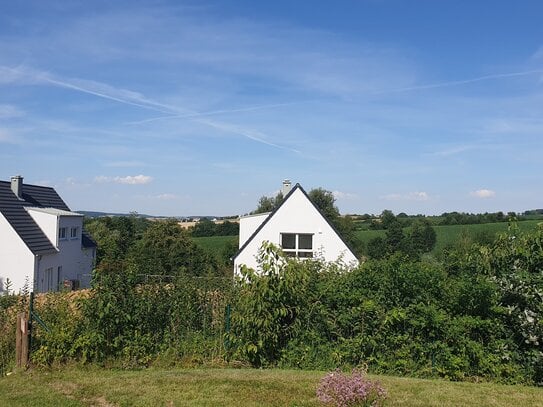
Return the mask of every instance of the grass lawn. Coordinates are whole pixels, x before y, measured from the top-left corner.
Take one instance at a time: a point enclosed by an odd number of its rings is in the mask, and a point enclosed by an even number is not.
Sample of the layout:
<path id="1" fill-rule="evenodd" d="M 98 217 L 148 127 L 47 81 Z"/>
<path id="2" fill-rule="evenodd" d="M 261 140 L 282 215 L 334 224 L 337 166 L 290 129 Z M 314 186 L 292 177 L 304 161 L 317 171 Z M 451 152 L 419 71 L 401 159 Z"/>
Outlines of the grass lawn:
<path id="1" fill-rule="evenodd" d="M 95 367 L 85 368 L 67 368 L 62 370 L 21 372 L 0 379 L 0 406 L 210 406 L 319 406 L 314 394 L 317 384 L 324 372 L 316 372 L 280 370 L 234 369 L 151 369 L 136 371 L 106 370 Z M 378 378 L 390 394 L 386 405 L 416 406 L 541 406 L 543 402 L 543 389 L 531 387 L 449 382 L 438 380 L 427 380 L 379 376 Z"/>

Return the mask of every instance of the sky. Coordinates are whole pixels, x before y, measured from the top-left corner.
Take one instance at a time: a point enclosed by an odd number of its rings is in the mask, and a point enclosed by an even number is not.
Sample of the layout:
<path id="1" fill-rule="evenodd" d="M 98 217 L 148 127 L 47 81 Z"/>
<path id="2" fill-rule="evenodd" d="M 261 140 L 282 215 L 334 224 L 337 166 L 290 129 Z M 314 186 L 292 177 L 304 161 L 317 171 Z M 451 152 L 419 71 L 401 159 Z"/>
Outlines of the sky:
<path id="1" fill-rule="evenodd" d="M 380 213 L 384 209 L 411 214 L 436 214 L 453 211 L 471 212 L 522 211 L 543 206 L 543 1 L 468 0 L 248 1 L 0 1 L 0 180 L 19 174 L 29 183 L 54 187 L 72 209 L 171 216 L 244 214 L 254 209 L 260 197 L 277 193 L 284 178 L 300 184 L 308 191 L 319 186 L 333 192 L 341 213 Z"/>

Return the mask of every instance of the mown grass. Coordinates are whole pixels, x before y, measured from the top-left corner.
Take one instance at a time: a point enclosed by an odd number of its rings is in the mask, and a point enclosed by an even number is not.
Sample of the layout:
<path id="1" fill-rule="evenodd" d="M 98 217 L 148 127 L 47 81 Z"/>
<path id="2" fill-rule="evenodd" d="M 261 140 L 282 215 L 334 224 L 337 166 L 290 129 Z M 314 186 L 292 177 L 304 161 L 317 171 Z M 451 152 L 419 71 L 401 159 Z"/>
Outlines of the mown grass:
<path id="1" fill-rule="evenodd" d="M 85 368 L 66 368 L 61 370 L 21 372 L 0 379 L 0 406 L 9 406 L 205 406 L 320 406 L 315 394 L 316 387 L 325 372 L 305 371 L 239 369 L 151 369 L 136 371 L 105 370 L 95 367 Z M 381 381 L 389 394 L 387 405 L 397 406 L 541 406 L 543 401 L 543 389 L 534 387 L 510 386 L 486 383 L 460 383 L 437 380 L 427 380 L 386 376 L 371 376 Z"/>

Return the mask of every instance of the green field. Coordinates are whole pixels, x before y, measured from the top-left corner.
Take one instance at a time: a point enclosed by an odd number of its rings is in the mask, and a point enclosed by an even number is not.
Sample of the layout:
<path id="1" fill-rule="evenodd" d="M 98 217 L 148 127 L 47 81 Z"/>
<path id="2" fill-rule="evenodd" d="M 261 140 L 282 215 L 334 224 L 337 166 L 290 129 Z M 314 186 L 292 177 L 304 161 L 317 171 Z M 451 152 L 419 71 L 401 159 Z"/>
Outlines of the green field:
<path id="1" fill-rule="evenodd" d="M 498 233 L 507 231 L 508 226 L 508 222 L 499 222 L 497 223 L 476 224 L 466 225 L 455 225 L 433 226 L 436 233 L 436 245 L 432 253 L 436 254 L 448 247 L 453 245 L 461 239 L 466 239 L 470 240 L 477 239 L 482 237 L 487 238 L 494 238 Z M 357 239 L 366 244 L 374 238 L 380 236 L 385 237 L 385 230 L 362 230 L 356 232 Z M 535 230 L 541 220 L 528 220 L 517 223 L 521 231 L 528 231 Z"/>
<path id="2" fill-rule="evenodd" d="M 497 223 L 476 224 L 468 225 L 454 225 L 434 226 L 437 240 L 436 245 L 432 253 L 435 254 L 440 253 L 443 249 L 453 245 L 461 239 L 465 239 L 469 240 L 495 237 L 497 233 L 506 231 L 508 227 L 508 222 L 501 222 Z M 228 243 L 237 241 L 238 236 L 214 236 L 210 237 L 198 237 L 193 239 L 206 250 L 216 255 L 222 251 Z M 386 231 L 382 230 L 360 230 L 356 232 L 356 236 L 362 243 L 367 244 L 372 239 L 379 236 L 384 237 Z M 542 222 L 539 218 L 538 220 L 531 220 L 521 221 L 517 223 L 521 231 L 528 231 L 535 230 L 538 224 Z"/>
<path id="3" fill-rule="evenodd" d="M 320 406 L 314 391 L 324 372 L 306 371 L 239 369 L 151 369 L 135 371 L 111 370 L 90 367 L 88 368 L 66 368 L 61 370 L 21 372 L 0 379 L 0 406 L 7 406 L 155 406 Z M 512 386 L 484 383 L 464 383 L 383 376 L 370 376 L 379 380 L 388 392 L 387 406 L 518 406 L 529 407 L 542 406 L 543 388 Z"/>
<path id="4" fill-rule="evenodd" d="M 239 236 L 212 236 L 208 237 L 195 237 L 194 240 L 196 242 L 202 247 L 210 252 L 215 253 L 222 251 L 228 243 L 233 242 L 237 242 Z"/>

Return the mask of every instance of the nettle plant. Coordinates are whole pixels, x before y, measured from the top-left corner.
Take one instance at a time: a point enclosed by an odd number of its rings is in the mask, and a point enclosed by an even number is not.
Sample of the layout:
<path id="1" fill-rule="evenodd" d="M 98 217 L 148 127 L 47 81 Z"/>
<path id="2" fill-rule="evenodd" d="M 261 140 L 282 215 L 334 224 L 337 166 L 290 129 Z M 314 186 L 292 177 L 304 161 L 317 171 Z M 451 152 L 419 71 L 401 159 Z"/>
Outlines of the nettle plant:
<path id="1" fill-rule="evenodd" d="M 367 377 L 366 370 L 362 369 L 355 369 L 350 374 L 341 372 L 339 369 L 329 373 L 323 378 L 319 384 L 316 392 L 318 400 L 326 405 L 341 407 L 368 406 L 375 407 L 383 405 L 387 396 L 387 392 L 378 381 L 372 380 Z"/>

